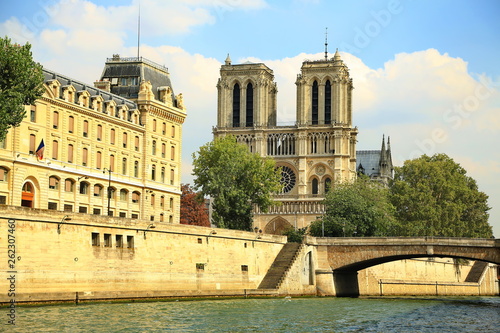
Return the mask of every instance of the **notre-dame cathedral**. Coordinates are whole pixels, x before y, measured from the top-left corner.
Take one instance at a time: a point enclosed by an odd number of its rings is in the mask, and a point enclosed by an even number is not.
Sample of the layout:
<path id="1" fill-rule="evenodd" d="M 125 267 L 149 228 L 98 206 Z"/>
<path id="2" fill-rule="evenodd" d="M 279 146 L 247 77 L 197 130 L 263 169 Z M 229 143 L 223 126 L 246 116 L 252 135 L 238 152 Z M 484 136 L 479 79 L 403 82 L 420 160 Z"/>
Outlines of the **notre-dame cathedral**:
<path id="1" fill-rule="evenodd" d="M 229 55 L 221 67 L 218 85 L 218 100 L 217 125 L 213 130 L 214 137 L 233 135 L 238 141 L 247 145 L 250 151 L 273 158 L 282 171 L 283 191 L 274 198 L 282 204 L 271 207 L 267 213 L 256 209 L 254 213 L 254 227 L 262 230 L 266 233 L 280 234 L 289 227 L 300 228 L 305 227 L 324 213 L 323 198 L 330 187 L 339 182 L 353 181 L 359 172 L 365 173 L 376 179 L 385 181 L 392 176 L 392 161 L 390 161 L 390 146 L 386 149 L 384 143 L 381 151 L 363 151 L 363 155 L 368 157 L 370 162 L 357 163 L 356 155 L 357 129 L 352 123 L 352 99 L 353 83 L 348 70 L 337 51 L 333 57 L 315 61 L 304 61 L 296 81 L 296 123 L 292 126 L 277 126 L 277 88 L 272 70 L 263 63 L 247 63 L 232 65 Z M 370 163 L 378 157 L 378 163 Z"/>

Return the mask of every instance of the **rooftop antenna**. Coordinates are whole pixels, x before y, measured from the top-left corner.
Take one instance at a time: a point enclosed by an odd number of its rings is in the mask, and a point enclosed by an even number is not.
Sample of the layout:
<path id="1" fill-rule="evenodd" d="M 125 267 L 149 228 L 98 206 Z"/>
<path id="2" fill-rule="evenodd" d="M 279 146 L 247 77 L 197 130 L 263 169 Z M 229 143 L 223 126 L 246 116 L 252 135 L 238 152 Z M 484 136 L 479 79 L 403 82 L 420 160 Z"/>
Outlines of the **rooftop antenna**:
<path id="1" fill-rule="evenodd" d="M 138 21 L 138 42 L 137 57 L 139 60 L 140 56 L 140 2 L 139 0 L 139 4 Z"/>
<path id="2" fill-rule="evenodd" d="M 328 39 L 328 34 L 327 29 L 328 29 L 326 26 L 325 39 L 325 61 L 329 60 L 328 59 L 328 52 L 327 48 L 328 44 L 327 37 Z"/>

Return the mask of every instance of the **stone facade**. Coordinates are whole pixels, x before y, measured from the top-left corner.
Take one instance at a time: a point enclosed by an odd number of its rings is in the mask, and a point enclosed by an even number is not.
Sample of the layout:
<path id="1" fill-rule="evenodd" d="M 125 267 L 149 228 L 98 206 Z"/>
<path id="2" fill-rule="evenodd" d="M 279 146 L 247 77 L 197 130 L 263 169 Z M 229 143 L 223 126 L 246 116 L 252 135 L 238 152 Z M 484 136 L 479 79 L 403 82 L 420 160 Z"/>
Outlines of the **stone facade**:
<path id="1" fill-rule="evenodd" d="M 76 212 L 100 215 L 108 215 L 162 222 L 179 223 L 180 187 L 180 166 L 182 126 L 187 113 L 174 94 L 160 101 L 159 92 L 152 92 L 153 84 L 148 79 L 170 81 L 167 70 L 142 59 L 113 59 L 107 61 L 117 66 L 146 68 L 156 75 L 144 76 L 140 70 L 134 76 L 120 77 L 106 77 L 95 83 L 100 89 L 45 69 L 45 93 L 35 104 L 26 108 L 27 116 L 19 127 L 11 128 L 6 139 L 0 146 L 0 203 L 10 205 L 63 211 L 69 214 Z M 123 90 L 136 91 L 135 96 L 121 96 L 111 93 L 118 87 Z"/>
<path id="2" fill-rule="evenodd" d="M 218 111 L 217 126 L 213 129 L 214 137 L 233 135 L 238 141 L 247 145 L 250 151 L 273 158 L 282 170 L 283 191 L 274 198 L 281 203 L 267 212 L 255 211 L 254 226 L 267 233 L 280 234 L 284 230 L 291 227 L 298 228 L 306 227 L 325 211 L 321 203 L 327 190 L 337 182 L 352 181 L 356 176 L 356 143 L 357 129 L 352 126 L 352 80 L 349 75 L 349 71 L 337 52 L 333 58 L 319 61 L 305 61 L 297 78 L 297 101 L 296 124 L 292 126 L 277 126 L 276 103 L 277 89 L 272 70 L 264 64 L 248 63 L 233 65 L 228 57 L 220 72 L 220 78 L 218 84 Z"/>

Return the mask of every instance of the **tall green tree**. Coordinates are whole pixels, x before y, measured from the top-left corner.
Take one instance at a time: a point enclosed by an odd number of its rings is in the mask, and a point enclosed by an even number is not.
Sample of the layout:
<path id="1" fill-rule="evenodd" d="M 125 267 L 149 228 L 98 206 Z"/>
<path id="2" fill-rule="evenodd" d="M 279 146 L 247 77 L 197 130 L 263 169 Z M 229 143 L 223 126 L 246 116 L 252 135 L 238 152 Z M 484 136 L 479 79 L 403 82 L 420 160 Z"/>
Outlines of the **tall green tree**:
<path id="1" fill-rule="evenodd" d="M 344 183 L 338 184 L 331 190 L 327 194 L 324 201 L 326 210 L 325 215 L 311 224 L 309 231 L 311 235 L 319 237 L 323 236 L 327 237 L 378 236 L 393 236 L 399 233 L 399 226 L 394 216 L 395 209 L 389 201 L 388 194 L 388 189 L 376 182 L 371 181 L 366 177 L 360 177 L 353 183 Z"/>
<path id="2" fill-rule="evenodd" d="M 201 191 L 203 195 L 212 197 L 212 220 L 218 227 L 251 231 L 252 227 L 253 205 L 259 206 L 261 210 L 266 211 L 273 202 L 271 194 L 281 190 L 280 177 L 280 172 L 276 169 L 274 160 L 267 158 L 263 158 L 256 154 L 249 152 L 247 146 L 237 143 L 235 137 L 231 136 L 216 139 L 201 147 L 199 151 L 193 155 L 193 162 L 194 188 Z"/>
<path id="3" fill-rule="evenodd" d="M 488 212 L 489 208 L 487 202 L 488 196 L 484 193 L 479 191 L 476 181 L 466 174 L 466 170 L 445 154 L 437 154 L 431 157 L 424 155 L 415 159 L 406 161 L 402 167 L 395 168 L 395 177 L 390 190 L 391 201 L 396 208 L 396 217 L 404 224 L 403 235 L 414 236 L 479 237 L 493 237 L 492 228 L 488 223 Z"/>
<path id="4" fill-rule="evenodd" d="M 25 116 L 25 105 L 30 105 L 43 94 L 43 79 L 42 66 L 32 60 L 31 45 L 28 43 L 23 46 L 16 44 L 12 44 L 10 38 L 0 38 L 0 141 L 4 139 L 10 127 L 19 125 Z"/>

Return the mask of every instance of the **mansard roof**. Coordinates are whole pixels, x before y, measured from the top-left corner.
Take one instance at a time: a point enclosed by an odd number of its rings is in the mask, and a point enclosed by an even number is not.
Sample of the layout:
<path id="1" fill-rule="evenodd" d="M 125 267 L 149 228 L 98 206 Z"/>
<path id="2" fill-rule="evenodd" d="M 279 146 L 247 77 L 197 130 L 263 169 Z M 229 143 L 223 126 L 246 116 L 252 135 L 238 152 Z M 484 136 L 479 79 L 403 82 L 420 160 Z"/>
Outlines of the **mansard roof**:
<path id="1" fill-rule="evenodd" d="M 129 110 L 137 109 L 137 105 L 130 100 L 107 91 L 96 88 L 91 85 L 81 82 L 45 68 L 43 68 L 44 82 L 48 82 L 53 80 L 57 80 L 61 85 L 61 87 L 68 86 L 73 86 L 77 92 L 82 91 L 87 91 L 91 97 L 97 96 L 101 96 L 104 102 L 109 101 L 114 101 L 118 105 L 126 105 Z"/>
<path id="2" fill-rule="evenodd" d="M 159 87 L 170 87 L 172 94 L 172 99 L 175 100 L 174 92 L 170 78 L 168 68 L 142 57 L 121 57 L 118 55 L 113 55 L 113 57 L 107 59 L 101 77 L 101 81 L 111 81 L 110 89 L 112 93 L 131 99 L 137 99 L 141 81 L 148 81 L 151 83 L 153 92 L 156 100 L 160 100 L 159 91 Z M 121 85 L 121 78 L 137 78 L 134 84 Z"/>

